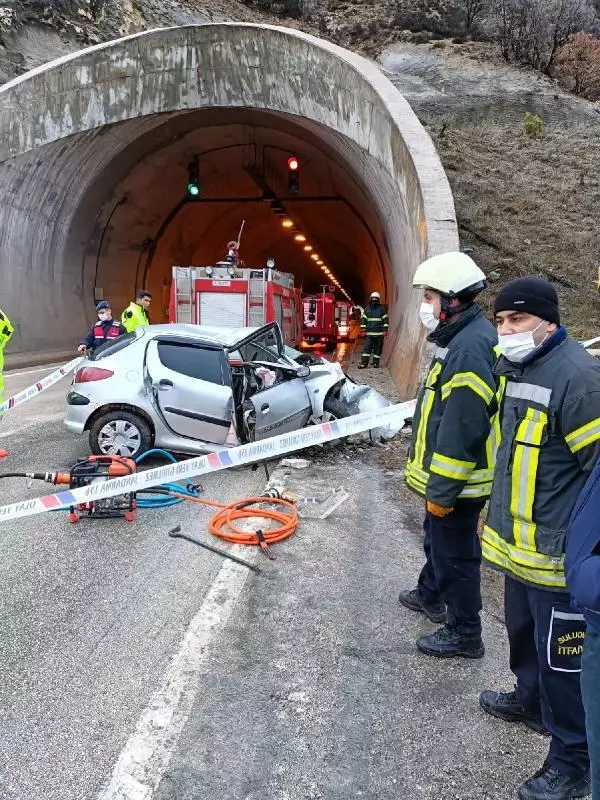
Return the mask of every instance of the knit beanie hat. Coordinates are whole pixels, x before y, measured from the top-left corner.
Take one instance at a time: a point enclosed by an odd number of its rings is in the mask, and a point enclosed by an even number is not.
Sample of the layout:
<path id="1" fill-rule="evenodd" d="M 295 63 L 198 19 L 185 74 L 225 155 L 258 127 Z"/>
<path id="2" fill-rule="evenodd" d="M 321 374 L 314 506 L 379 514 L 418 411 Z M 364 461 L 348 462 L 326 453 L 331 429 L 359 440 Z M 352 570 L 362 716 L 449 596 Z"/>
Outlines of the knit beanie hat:
<path id="1" fill-rule="evenodd" d="M 548 322 L 560 324 L 560 317 L 557 293 L 553 286 L 544 279 L 534 276 L 528 276 L 511 281 L 501 288 L 494 302 L 494 314 L 505 310 L 520 311 L 534 315 Z"/>

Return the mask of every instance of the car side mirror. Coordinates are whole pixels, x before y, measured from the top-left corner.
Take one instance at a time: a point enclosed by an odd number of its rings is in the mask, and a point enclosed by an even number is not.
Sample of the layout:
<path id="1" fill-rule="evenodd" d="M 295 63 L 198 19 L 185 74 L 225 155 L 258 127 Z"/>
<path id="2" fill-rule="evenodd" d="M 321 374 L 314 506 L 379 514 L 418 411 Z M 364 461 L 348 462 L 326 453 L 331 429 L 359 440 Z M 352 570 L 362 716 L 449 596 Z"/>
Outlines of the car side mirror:
<path id="1" fill-rule="evenodd" d="M 297 377 L 301 378 L 305 378 L 310 376 L 311 372 L 309 367 L 305 365 L 299 365 L 296 371 L 296 373 Z"/>

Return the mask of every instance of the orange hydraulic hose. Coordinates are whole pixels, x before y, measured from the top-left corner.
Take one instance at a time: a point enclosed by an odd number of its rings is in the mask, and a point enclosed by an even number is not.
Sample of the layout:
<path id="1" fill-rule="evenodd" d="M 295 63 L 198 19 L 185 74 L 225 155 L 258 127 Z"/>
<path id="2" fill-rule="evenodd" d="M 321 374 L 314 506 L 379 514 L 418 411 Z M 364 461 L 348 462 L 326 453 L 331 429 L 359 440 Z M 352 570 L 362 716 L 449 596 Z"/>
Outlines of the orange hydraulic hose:
<path id="1" fill-rule="evenodd" d="M 238 528 L 234 523 L 239 520 L 258 517 L 280 524 L 262 531 L 267 544 L 271 544 L 284 540 L 293 534 L 298 524 L 298 517 L 297 510 L 293 503 L 283 499 L 276 498 L 254 497 L 245 498 L 230 504 L 226 504 L 197 497 L 192 497 L 174 492 L 168 492 L 171 496 L 180 498 L 200 504 L 220 508 L 208 523 L 208 529 L 211 534 L 230 543 L 250 545 L 256 545 L 260 543 L 257 534 Z M 287 510 L 282 511 L 271 508 L 258 508 L 252 507 L 265 504 L 281 506 Z"/>

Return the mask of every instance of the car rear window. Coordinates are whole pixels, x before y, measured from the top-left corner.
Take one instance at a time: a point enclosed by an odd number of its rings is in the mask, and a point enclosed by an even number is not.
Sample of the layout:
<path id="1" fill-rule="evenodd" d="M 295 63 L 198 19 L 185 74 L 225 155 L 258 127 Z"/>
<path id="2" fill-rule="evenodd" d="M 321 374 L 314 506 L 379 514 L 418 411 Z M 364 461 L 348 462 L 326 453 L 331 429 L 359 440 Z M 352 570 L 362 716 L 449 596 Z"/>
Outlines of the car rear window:
<path id="1" fill-rule="evenodd" d="M 224 385 L 222 366 L 221 351 L 174 343 L 159 342 L 158 347 L 159 358 L 162 364 L 169 369 L 189 377 L 217 384 Z"/>
<path id="2" fill-rule="evenodd" d="M 135 331 L 130 333 L 124 334 L 116 339 L 107 341 L 93 352 L 90 358 L 90 360 L 96 361 L 116 353 L 130 345 L 137 337 Z"/>

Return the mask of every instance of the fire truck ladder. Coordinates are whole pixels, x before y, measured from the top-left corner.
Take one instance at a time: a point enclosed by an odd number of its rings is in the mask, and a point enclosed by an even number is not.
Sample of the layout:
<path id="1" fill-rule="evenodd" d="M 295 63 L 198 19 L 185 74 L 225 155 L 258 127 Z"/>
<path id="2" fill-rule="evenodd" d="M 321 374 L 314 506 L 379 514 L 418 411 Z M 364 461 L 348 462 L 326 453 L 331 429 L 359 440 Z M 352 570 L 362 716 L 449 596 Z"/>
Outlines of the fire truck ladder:
<path id="1" fill-rule="evenodd" d="M 249 306 L 248 323 L 250 327 L 262 326 L 265 322 L 266 284 L 264 270 L 251 270 L 249 281 L 249 291 L 248 298 Z"/>
<path id="2" fill-rule="evenodd" d="M 193 301 L 194 281 L 193 274 L 194 270 L 187 268 L 176 268 L 176 273 L 175 277 L 176 285 L 176 318 L 178 322 L 185 323 L 194 324 L 193 313 L 194 305 Z"/>

